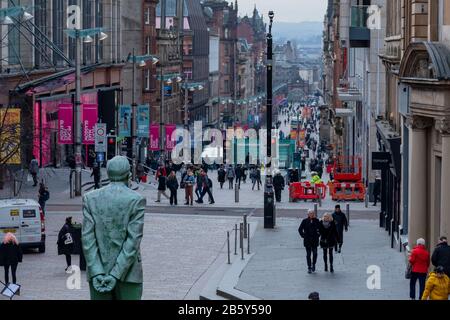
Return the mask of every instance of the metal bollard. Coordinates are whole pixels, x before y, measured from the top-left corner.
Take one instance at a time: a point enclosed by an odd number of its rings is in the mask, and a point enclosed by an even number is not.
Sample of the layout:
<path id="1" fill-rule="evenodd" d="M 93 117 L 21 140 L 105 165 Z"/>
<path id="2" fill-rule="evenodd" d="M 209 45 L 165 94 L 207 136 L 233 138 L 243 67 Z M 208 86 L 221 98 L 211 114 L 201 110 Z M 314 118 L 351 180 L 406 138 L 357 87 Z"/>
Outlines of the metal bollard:
<path id="1" fill-rule="evenodd" d="M 245 215 L 243 216 L 244 230 L 244 239 L 246 239 L 248 235 L 247 234 L 247 215 Z"/>
<path id="2" fill-rule="evenodd" d="M 369 196 L 366 192 L 365 199 L 365 208 L 368 208 L 369 200 Z"/>
<path id="3" fill-rule="evenodd" d="M 318 197 L 319 207 L 322 207 L 322 189 L 320 188 L 316 189 L 318 190 L 318 194 L 319 198 Z"/>
<path id="4" fill-rule="evenodd" d="M 247 253 L 250 254 L 250 224 L 247 224 L 248 229 L 247 230 L 248 234 L 247 232 L 248 235 L 247 240 Z"/>
<path id="5" fill-rule="evenodd" d="M 235 203 L 239 203 L 239 188 L 237 182 L 235 185 Z"/>
<path id="6" fill-rule="evenodd" d="M 228 264 L 231 264 L 230 251 L 230 233 L 231 232 L 227 231 L 227 252 L 228 260 Z"/>
<path id="7" fill-rule="evenodd" d="M 347 222 L 350 227 L 350 204 L 348 203 L 347 202 L 346 206 Z"/>
<path id="8" fill-rule="evenodd" d="M 244 260 L 244 243 L 243 232 L 244 234 L 243 229 L 243 223 L 241 223 L 240 226 L 240 242 L 241 248 L 240 246 L 241 252 L 241 260 Z"/>
<path id="9" fill-rule="evenodd" d="M 318 205 L 316 202 L 314 205 L 314 211 L 317 218 L 318 215 Z"/>
<path id="10" fill-rule="evenodd" d="M 235 250 L 234 254 L 237 255 L 237 224 L 235 224 Z"/>

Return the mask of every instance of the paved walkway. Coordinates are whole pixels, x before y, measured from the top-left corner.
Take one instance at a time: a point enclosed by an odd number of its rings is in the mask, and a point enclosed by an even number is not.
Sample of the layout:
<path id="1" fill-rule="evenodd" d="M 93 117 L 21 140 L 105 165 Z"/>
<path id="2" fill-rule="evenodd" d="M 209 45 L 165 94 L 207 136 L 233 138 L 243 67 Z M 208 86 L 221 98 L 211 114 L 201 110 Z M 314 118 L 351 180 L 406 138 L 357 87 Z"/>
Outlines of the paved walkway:
<path id="1" fill-rule="evenodd" d="M 191 289 L 211 265 L 222 251 L 226 242 L 226 232 L 232 229 L 234 224 L 241 221 L 240 217 L 181 216 L 177 215 L 146 214 L 145 219 L 144 235 L 141 245 L 144 275 L 144 286 L 143 299 L 157 300 L 161 299 L 174 300 L 183 300 L 187 295 L 199 297 L 200 291 L 192 293 Z M 81 290 L 70 290 L 65 286 L 69 275 L 64 272 L 65 264 L 65 256 L 58 256 L 56 252 L 57 234 L 64 221 L 67 214 L 48 213 L 46 226 L 47 232 L 46 244 L 47 248 L 46 253 L 42 254 L 31 252 L 24 254 L 23 261 L 19 266 L 17 271 L 18 283 L 22 285 L 21 294 L 17 299 L 82 300 L 89 299 L 89 292 L 86 280 L 86 273 L 82 271 Z M 80 222 L 82 218 L 80 213 L 72 212 L 73 220 Z M 79 264 L 79 256 L 72 255 L 72 264 Z M 0 301 L 7 298 L 0 296 Z M 3 281 L 3 272 L 0 278 Z"/>
<path id="2" fill-rule="evenodd" d="M 307 274 L 306 252 L 297 230 L 300 223 L 300 219 L 279 219 L 275 230 L 263 230 L 263 222 L 259 223 L 258 229 L 251 241 L 252 250 L 255 254 L 243 272 L 236 288 L 249 294 L 264 299 L 291 299 L 302 300 L 307 299 L 310 292 L 317 291 L 323 300 L 358 300 L 362 299 L 375 300 L 409 299 L 409 281 L 404 279 L 405 262 L 404 254 L 390 248 L 389 239 L 385 231 L 379 228 L 376 221 L 370 221 L 358 220 L 352 221 L 349 231 L 344 237 L 344 246 L 341 254 L 335 254 L 335 274 L 323 272 L 323 265 L 322 250 L 319 250 L 316 274 Z M 379 266 L 381 273 L 381 290 L 368 290 L 367 285 L 368 276 L 367 271 L 368 266 Z"/>

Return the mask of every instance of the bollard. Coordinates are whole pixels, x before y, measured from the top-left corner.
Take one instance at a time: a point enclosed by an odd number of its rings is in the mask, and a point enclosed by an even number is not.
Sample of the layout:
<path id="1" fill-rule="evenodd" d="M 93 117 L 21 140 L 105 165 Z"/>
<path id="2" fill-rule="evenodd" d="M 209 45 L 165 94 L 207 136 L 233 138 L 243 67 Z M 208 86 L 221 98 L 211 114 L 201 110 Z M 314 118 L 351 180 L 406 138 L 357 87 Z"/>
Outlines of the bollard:
<path id="1" fill-rule="evenodd" d="M 369 196 L 366 192 L 365 199 L 365 208 L 368 208 L 369 200 Z"/>
<path id="2" fill-rule="evenodd" d="M 247 224 L 248 229 L 247 232 L 248 232 L 247 235 L 248 235 L 247 240 L 247 253 L 250 254 L 250 224 Z"/>
<path id="3" fill-rule="evenodd" d="M 314 205 L 314 211 L 317 218 L 318 216 L 318 206 L 316 202 Z"/>
<path id="4" fill-rule="evenodd" d="M 235 224 L 235 253 L 233 254 L 237 255 L 237 224 Z"/>
<path id="5" fill-rule="evenodd" d="M 247 237 L 247 215 L 245 215 L 243 216 L 244 230 L 244 239 L 248 238 Z"/>
<path id="6" fill-rule="evenodd" d="M 244 260 L 244 243 L 243 232 L 244 234 L 243 229 L 243 223 L 241 223 L 240 226 L 240 242 L 241 248 L 240 246 L 241 252 L 241 260 Z"/>
<path id="7" fill-rule="evenodd" d="M 395 226 L 394 228 L 395 222 L 394 224 L 394 219 L 392 219 L 391 222 L 391 248 L 394 248 L 394 230 Z"/>
<path id="8" fill-rule="evenodd" d="M 231 264 L 230 253 L 230 233 L 231 232 L 227 231 L 227 252 L 228 260 L 228 264 Z"/>
<path id="9" fill-rule="evenodd" d="M 235 185 L 235 203 L 239 203 L 239 188 L 237 182 Z"/>
<path id="10" fill-rule="evenodd" d="M 348 203 L 346 205 L 347 221 L 349 227 L 350 225 L 350 204 Z"/>

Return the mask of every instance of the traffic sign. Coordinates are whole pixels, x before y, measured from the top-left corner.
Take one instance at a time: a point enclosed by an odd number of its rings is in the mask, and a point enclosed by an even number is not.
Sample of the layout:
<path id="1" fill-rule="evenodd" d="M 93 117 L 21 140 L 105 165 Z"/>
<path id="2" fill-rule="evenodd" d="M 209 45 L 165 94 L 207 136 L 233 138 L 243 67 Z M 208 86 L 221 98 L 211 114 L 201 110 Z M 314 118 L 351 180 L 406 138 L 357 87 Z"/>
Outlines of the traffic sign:
<path id="1" fill-rule="evenodd" d="M 107 146 L 107 129 L 106 124 L 102 123 L 97 123 L 95 126 L 95 152 L 106 152 Z"/>

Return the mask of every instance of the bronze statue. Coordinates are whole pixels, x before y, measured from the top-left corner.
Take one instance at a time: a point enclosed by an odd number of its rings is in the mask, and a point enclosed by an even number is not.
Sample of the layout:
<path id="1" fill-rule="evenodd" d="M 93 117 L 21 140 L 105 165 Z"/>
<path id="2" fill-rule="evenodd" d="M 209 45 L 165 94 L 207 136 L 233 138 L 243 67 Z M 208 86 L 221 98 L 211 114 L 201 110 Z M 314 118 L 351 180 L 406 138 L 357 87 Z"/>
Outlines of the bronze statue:
<path id="1" fill-rule="evenodd" d="M 108 176 L 111 183 L 106 187 L 87 193 L 83 198 L 83 212 L 82 243 L 87 265 L 87 277 L 90 288 L 91 300 L 140 300 L 142 296 L 142 289 L 143 275 L 140 251 L 140 243 L 143 235 L 144 219 L 144 212 L 146 204 L 146 199 L 129 188 L 130 170 L 130 165 L 126 157 L 118 156 L 109 161 L 107 165 Z"/>

